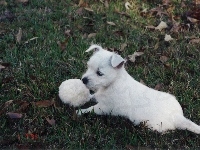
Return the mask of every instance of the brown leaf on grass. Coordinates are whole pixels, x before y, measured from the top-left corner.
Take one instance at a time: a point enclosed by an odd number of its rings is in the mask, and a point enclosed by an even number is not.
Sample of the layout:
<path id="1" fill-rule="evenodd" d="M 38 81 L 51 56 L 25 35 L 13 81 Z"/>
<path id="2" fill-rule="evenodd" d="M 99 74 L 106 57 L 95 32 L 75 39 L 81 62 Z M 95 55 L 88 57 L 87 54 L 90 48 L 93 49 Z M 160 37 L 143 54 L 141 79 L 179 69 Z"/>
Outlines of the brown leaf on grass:
<path id="1" fill-rule="evenodd" d="M 29 0 L 15 0 L 16 3 L 23 3 L 24 4 L 29 2 Z"/>
<path id="2" fill-rule="evenodd" d="M 47 107 L 52 106 L 55 102 L 52 100 L 41 100 L 43 101 L 32 102 L 32 104 L 38 107 Z"/>
<path id="3" fill-rule="evenodd" d="M 88 7 L 88 3 L 83 0 L 80 0 L 78 6 L 81 7 Z"/>
<path id="4" fill-rule="evenodd" d="M 158 40 L 154 46 L 154 50 L 157 50 L 158 49 L 160 44 Z"/>
<path id="5" fill-rule="evenodd" d="M 124 51 L 127 46 L 127 43 L 123 43 L 122 45 L 121 43 L 120 51 Z"/>
<path id="6" fill-rule="evenodd" d="M 117 25 L 113 22 L 111 22 L 107 21 L 108 26 L 109 25 L 114 26 Z"/>
<path id="7" fill-rule="evenodd" d="M 68 42 L 68 38 L 66 38 L 64 42 L 62 42 L 58 41 L 57 43 L 60 49 L 63 51 L 65 50 Z"/>
<path id="8" fill-rule="evenodd" d="M 90 12 L 93 12 L 93 9 L 89 8 L 90 7 L 85 7 L 84 9 Z"/>
<path id="9" fill-rule="evenodd" d="M 0 71 L 6 68 L 4 67 L 6 66 L 4 66 L 0 64 Z"/>
<path id="10" fill-rule="evenodd" d="M 196 5 L 200 5 L 200 0 L 193 0 L 193 3 Z"/>
<path id="11" fill-rule="evenodd" d="M 179 33 L 179 31 L 181 28 L 180 23 L 178 22 L 173 22 L 173 25 L 171 29 L 170 28 L 170 32 Z"/>
<path id="12" fill-rule="evenodd" d="M 18 119 L 22 118 L 23 115 L 19 113 L 8 112 L 7 115 L 12 119 Z"/>
<path id="13" fill-rule="evenodd" d="M 196 7 L 198 8 L 195 8 L 190 11 L 186 12 L 186 18 L 192 23 L 199 23 L 200 19 L 200 8 Z"/>
<path id="14" fill-rule="evenodd" d="M 65 36 L 70 37 L 72 36 L 71 30 L 67 30 L 64 32 Z"/>
<path id="15" fill-rule="evenodd" d="M 191 39 L 189 42 L 189 44 L 196 44 L 200 43 L 200 38 L 194 38 L 196 39 Z"/>
<path id="16" fill-rule="evenodd" d="M 193 18 L 188 16 L 187 19 L 192 23 L 198 23 L 200 20 Z"/>
<path id="17" fill-rule="evenodd" d="M 132 9 L 134 7 L 128 2 L 125 3 L 125 8 L 128 10 Z"/>
<path id="18" fill-rule="evenodd" d="M 167 6 L 171 4 L 171 0 L 162 0 L 162 5 L 163 5 Z"/>
<path id="19" fill-rule="evenodd" d="M 106 8 L 109 8 L 108 0 L 105 0 L 104 4 Z"/>
<path id="20" fill-rule="evenodd" d="M 153 89 L 160 91 L 162 89 L 163 85 L 159 83 L 155 86 L 155 88 Z"/>
<path id="21" fill-rule="evenodd" d="M 17 34 L 16 35 L 16 41 L 17 43 L 21 43 L 22 33 L 22 29 L 20 27 L 19 30 Z"/>
<path id="22" fill-rule="evenodd" d="M 0 115 L 4 113 L 6 111 L 6 107 L 7 109 L 10 105 L 11 104 L 13 103 L 13 100 L 8 100 L 10 101 L 7 101 L 3 104 L 0 106 Z"/>
<path id="23" fill-rule="evenodd" d="M 128 57 L 131 62 L 135 62 L 136 58 L 136 57 L 140 56 L 144 54 L 144 52 L 135 52 L 131 55 L 128 55 Z"/>
<path id="24" fill-rule="evenodd" d="M 52 117 L 52 119 L 46 118 L 47 122 L 51 125 L 53 125 L 51 126 L 55 125 L 55 121 Z"/>
<path id="25" fill-rule="evenodd" d="M 181 8 L 185 8 L 186 6 L 186 5 L 182 0 L 181 4 Z"/>
<path id="26" fill-rule="evenodd" d="M 95 37 L 97 33 L 90 33 L 87 38 L 89 39 Z"/>
<path id="27" fill-rule="evenodd" d="M 161 18 L 162 14 L 169 16 L 168 15 L 168 13 L 164 11 L 163 10 L 162 8 L 158 7 L 154 8 L 153 8 L 149 11 L 153 14 L 156 14 L 156 16 L 160 16 Z"/>
<path id="28" fill-rule="evenodd" d="M 167 62 L 167 61 L 169 58 L 165 56 L 161 56 L 159 60 L 163 63 Z"/>
<path id="29" fill-rule="evenodd" d="M 84 14 L 84 10 L 83 12 L 84 9 L 85 8 L 81 7 L 77 9 L 75 13 L 80 16 Z"/>
<path id="30" fill-rule="evenodd" d="M 28 107 L 30 103 L 25 101 L 20 105 L 20 107 L 14 112 L 20 113 L 26 110 Z"/>
<path id="31" fill-rule="evenodd" d="M 154 31 L 155 27 L 156 26 L 150 25 L 149 26 L 145 26 L 147 30 L 148 29 L 153 29 Z"/>
<path id="32" fill-rule="evenodd" d="M 8 107 L 12 102 L 13 104 L 13 100 L 8 100 L 10 101 L 6 101 L 4 105 L 4 107 Z"/>
<path id="33" fill-rule="evenodd" d="M 4 0 L 1 0 L 0 3 L 0 5 L 2 5 L 6 6 L 7 4 L 8 3 Z"/>

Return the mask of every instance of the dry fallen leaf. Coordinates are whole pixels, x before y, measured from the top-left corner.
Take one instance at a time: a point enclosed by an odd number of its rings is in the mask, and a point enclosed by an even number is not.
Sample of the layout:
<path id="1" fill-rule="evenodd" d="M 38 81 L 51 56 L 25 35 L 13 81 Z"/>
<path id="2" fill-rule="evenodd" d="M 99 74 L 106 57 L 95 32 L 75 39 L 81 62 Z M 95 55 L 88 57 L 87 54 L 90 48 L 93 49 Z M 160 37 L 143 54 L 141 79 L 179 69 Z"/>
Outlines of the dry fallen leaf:
<path id="1" fill-rule="evenodd" d="M 54 101 L 46 100 L 41 100 L 43 101 L 32 102 L 33 105 L 40 107 L 48 107 L 53 105 L 54 103 Z"/>
<path id="2" fill-rule="evenodd" d="M 0 66 L 0 71 L 6 68 L 4 67 L 6 66 L 0 65 Z"/>
<path id="3" fill-rule="evenodd" d="M 171 0 L 162 0 L 162 4 L 166 6 L 170 5 L 171 4 Z"/>
<path id="4" fill-rule="evenodd" d="M 6 107 L 7 109 L 10 105 L 11 104 L 13 103 L 13 100 L 8 100 L 10 101 L 6 101 L 3 105 L 0 106 L 0 115 L 4 113 L 6 111 Z"/>
<path id="5" fill-rule="evenodd" d="M 111 22 L 107 21 L 108 26 L 109 25 L 114 26 L 117 25 L 113 22 Z"/>
<path id="6" fill-rule="evenodd" d="M 174 40 L 171 36 L 172 35 L 165 34 L 165 38 L 164 39 L 165 41 L 169 41 Z"/>
<path id="7" fill-rule="evenodd" d="M 23 115 L 19 113 L 8 112 L 7 115 L 12 119 L 17 119 L 22 118 Z"/>
<path id="8" fill-rule="evenodd" d="M 68 42 L 68 38 L 66 38 L 64 42 L 62 42 L 58 41 L 57 43 L 61 50 L 64 51 L 66 48 Z"/>
<path id="9" fill-rule="evenodd" d="M 121 43 L 120 51 L 125 51 L 123 50 L 127 47 L 127 43 L 123 43 L 122 45 Z"/>
<path id="10" fill-rule="evenodd" d="M 21 113 L 21 112 L 26 110 L 28 107 L 30 103 L 25 101 L 24 101 L 19 108 L 19 109 L 16 110 L 17 113 Z"/>
<path id="11" fill-rule="evenodd" d="M 92 12 L 94 11 L 90 8 L 86 7 L 84 9 L 90 12 Z"/>
<path id="12" fill-rule="evenodd" d="M 128 57 L 131 62 L 135 62 L 136 59 L 135 58 L 144 54 L 144 52 L 134 52 L 134 54 L 130 55 L 128 55 Z"/>
<path id="13" fill-rule="evenodd" d="M 191 39 L 189 42 L 189 44 L 195 44 L 200 43 L 200 38 L 194 38 L 196 39 Z"/>
<path id="14" fill-rule="evenodd" d="M 51 126 L 55 125 L 55 121 L 52 117 L 52 119 L 46 118 L 47 122 L 51 125 L 53 125 Z"/>
<path id="15" fill-rule="evenodd" d="M 154 28 L 157 30 L 161 31 L 163 29 L 167 28 L 169 26 L 163 21 L 161 21 L 159 25 L 156 27 Z"/>
<path id="16" fill-rule="evenodd" d="M 125 8 L 128 10 L 133 8 L 131 4 L 128 2 L 125 3 Z"/>
<path id="17" fill-rule="evenodd" d="M 179 31 L 181 28 L 180 23 L 178 22 L 173 22 L 173 25 L 170 31 L 171 32 L 179 33 Z"/>
<path id="18" fill-rule="evenodd" d="M 19 3 L 28 3 L 29 0 L 17 0 L 14 2 Z"/>
<path id="19" fill-rule="evenodd" d="M 146 25 L 146 29 L 155 29 L 155 26 L 151 25 L 147 26 Z"/>
<path id="20" fill-rule="evenodd" d="M 107 9 L 109 7 L 108 0 L 105 0 L 104 4 Z"/>
<path id="21" fill-rule="evenodd" d="M 156 14 L 156 16 L 162 16 L 162 14 L 167 15 L 169 14 L 165 12 L 161 9 L 163 8 L 157 7 L 155 8 L 153 8 L 149 11 L 152 12 L 154 14 Z"/>
<path id="22" fill-rule="evenodd" d="M 21 42 L 22 34 L 22 29 L 20 27 L 19 30 L 16 36 L 16 42 L 19 43 Z"/>
<path id="23" fill-rule="evenodd" d="M 200 4 L 200 0 L 193 0 L 193 2 L 195 5 L 199 5 Z"/>
<path id="24" fill-rule="evenodd" d="M 64 32 L 65 36 L 71 37 L 72 36 L 71 31 L 72 30 L 67 30 Z"/>
<path id="25" fill-rule="evenodd" d="M 200 21 L 200 20 L 193 18 L 188 16 L 187 19 L 192 23 L 196 23 Z"/>
<path id="26" fill-rule="evenodd" d="M 97 33 L 91 33 L 88 35 L 88 39 L 91 38 L 95 37 Z"/>
<path id="27" fill-rule="evenodd" d="M 7 4 L 8 3 L 4 0 L 1 0 L 0 3 L 0 5 L 2 5 L 6 6 Z"/>
<path id="28" fill-rule="evenodd" d="M 80 0 L 78 6 L 81 7 L 88 7 L 88 2 L 87 4 L 84 0 Z"/>
<path id="29" fill-rule="evenodd" d="M 167 61 L 169 58 L 165 56 L 161 56 L 159 60 L 163 63 L 167 62 Z"/>

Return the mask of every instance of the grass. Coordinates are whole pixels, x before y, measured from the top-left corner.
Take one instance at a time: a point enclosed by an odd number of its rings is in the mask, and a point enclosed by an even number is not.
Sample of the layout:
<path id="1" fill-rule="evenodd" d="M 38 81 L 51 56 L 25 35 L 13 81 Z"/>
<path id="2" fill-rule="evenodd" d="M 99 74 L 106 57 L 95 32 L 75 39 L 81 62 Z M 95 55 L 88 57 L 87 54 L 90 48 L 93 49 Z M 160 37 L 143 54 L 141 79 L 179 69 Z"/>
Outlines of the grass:
<path id="1" fill-rule="evenodd" d="M 78 118 L 74 117 L 72 108 L 61 103 L 58 97 L 58 88 L 62 81 L 72 78 L 80 78 L 86 69 L 86 63 L 90 55 L 84 52 L 92 42 L 101 44 L 104 47 L 114 50 L 125 58 L 137 51 L 143 51 L 144 55 L 136 58 L 136 62 L 127 61 L 126 68 L 131 75 L 138 81 L 143 80 L 146 85 L 153 88 L 158 84 L 163 85 L 161 90 L 175 95 L 183 107 L 184 113 L 186 117 L 199 124 L 200 122 L 200 83 L 199 78 L 200 74 L 199 61 L 200 57 L 199 50 L 199 44 L 189 44 L 190 39 L 184 37 L 199 37 L 199 25 L 190 23 L 191 27 L 189 30 L 183 29 L 178 33 L 170 32 L 170 27 L 161 31 L 146 29 L 145 26 L 152 25 L 157 26 L 161 19 L 172 26 L 172 22 L 169 21 L 169 17 L 164 15 L 160 17 L 148 13 L 144 16 L 141 16 L 141 10 L 145 8 L 151 9 L 157 7 L 160 1 L 151 1 L 151 2 L 139 0 L 132 1 L 133 6 L 133 10 L 126 10 L 124 6 L 125 1 L 109 1 L 109 6 L 107 9 L 102 2 L 98 1 L 87 0 L 83 6 L 87 4 L 94 12 L 82 9 L 78 6 L 79 1 L 61 0 L 54 1 L 52 0 L 46 1 L 36 0 L 26 3 L 22 3 L 12 0 L 6 0 L 7 4 L 2 4 L 0 8 L 1 15 L 0 20 L 0 64 L 6 67 L 0 71 L 0 139 L 0 148 L 11 148 L 15 149 L 26 148 L 34 149 L 38 148 L 93 149 L 141 149 L 145 148 L 174 149 L 181 149 L 185 148 L 198 149 L 200 146 L 199 136 L 188 131 L 177 130 L 164 135 L 146 129 L 142 124 L 139 126 L 134 126 L 130 121 L 120 117 L 104 116 L 97 116 L 93 114 L 87 114 Z M 185 8 L 180 8 L 180 2 L 173 1 L 174 10 L 170 13 L 185 26 L 189 22 L 184 17 L 184 13 L 190 10 L 193 4 L 188 0 Z M 48 107 L 40 107 L 34 106 L 32 102 L 44 101 L 42 100 L 52 100 L 56 103 Z M 24 116 L 20 119 L 12 119 L 5 113 L 9 112 L 18 112 Z M 22 38 L 20 43 L 16 42 L 16 36 L 20 27 L 22 30 Z M 170 42 L 163 41 L 165 34 L 169 34 L 176 39 Z M 1 19 L 7 9 L 14 15 L 14 17 Z M 55 119 L 55 125 L 48 124 L 46 117 Z M 163 63 L 159 60 L 161 56 L 168 56 L 168 61 Z M 119 51 L 120 47 L 124 43 L 128 44 L 124 51 Z M 13 100 L 9 107 L 4 106 L 6 101 Z M 86 37 L 91 33 L 96 33 L 96 36 L 90 38 Z M 126 12 L 127 16 L 114 12 L 117 10 L 120 12 Z M 108 21 L 117 24 L 114 26 L 107 24 Z M 67 30 L 70 30 L 70 36 L 65 35 Z M 38 135 L 34 138 L 28 137 L 27 135 Z M 59 40 L 64 48 L 62 48 L 58 45 Z M 27 103 L 28 107 L 23 107 Z"/>

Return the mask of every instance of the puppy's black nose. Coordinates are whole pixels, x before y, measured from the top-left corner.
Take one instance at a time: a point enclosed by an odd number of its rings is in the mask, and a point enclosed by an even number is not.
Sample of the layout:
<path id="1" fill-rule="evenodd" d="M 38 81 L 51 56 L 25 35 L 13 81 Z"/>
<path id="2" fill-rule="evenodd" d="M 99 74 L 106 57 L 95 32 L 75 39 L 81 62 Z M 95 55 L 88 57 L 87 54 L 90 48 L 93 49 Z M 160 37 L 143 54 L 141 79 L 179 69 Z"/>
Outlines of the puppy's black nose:
<path id="1" fill-rule="evenodd" d="M 83 77 L 85 78 L 82 78 L 82 82 L 85 84 L 89 83 L 88 82 L 88 78 L 87 77 Z"/>

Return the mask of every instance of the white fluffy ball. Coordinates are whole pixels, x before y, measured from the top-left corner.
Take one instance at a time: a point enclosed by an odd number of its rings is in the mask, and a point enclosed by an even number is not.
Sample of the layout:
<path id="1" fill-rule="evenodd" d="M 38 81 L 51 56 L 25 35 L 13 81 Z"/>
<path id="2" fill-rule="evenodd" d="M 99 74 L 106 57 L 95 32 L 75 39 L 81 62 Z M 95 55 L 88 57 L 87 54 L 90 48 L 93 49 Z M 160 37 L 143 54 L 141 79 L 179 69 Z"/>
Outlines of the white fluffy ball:
<path id="1" fill-rule="evenodd" d="M 86 103 L 86 102 L 90 100 L 90 94 L 89 89 L 87 89 L 85 85 L 84 85 L 80 79 L 68 79 L 70 80 L 63 81 L 59 87 L 59 96 L 62 102 L 66 103 L 72 106 L 76 107 Z"/>

